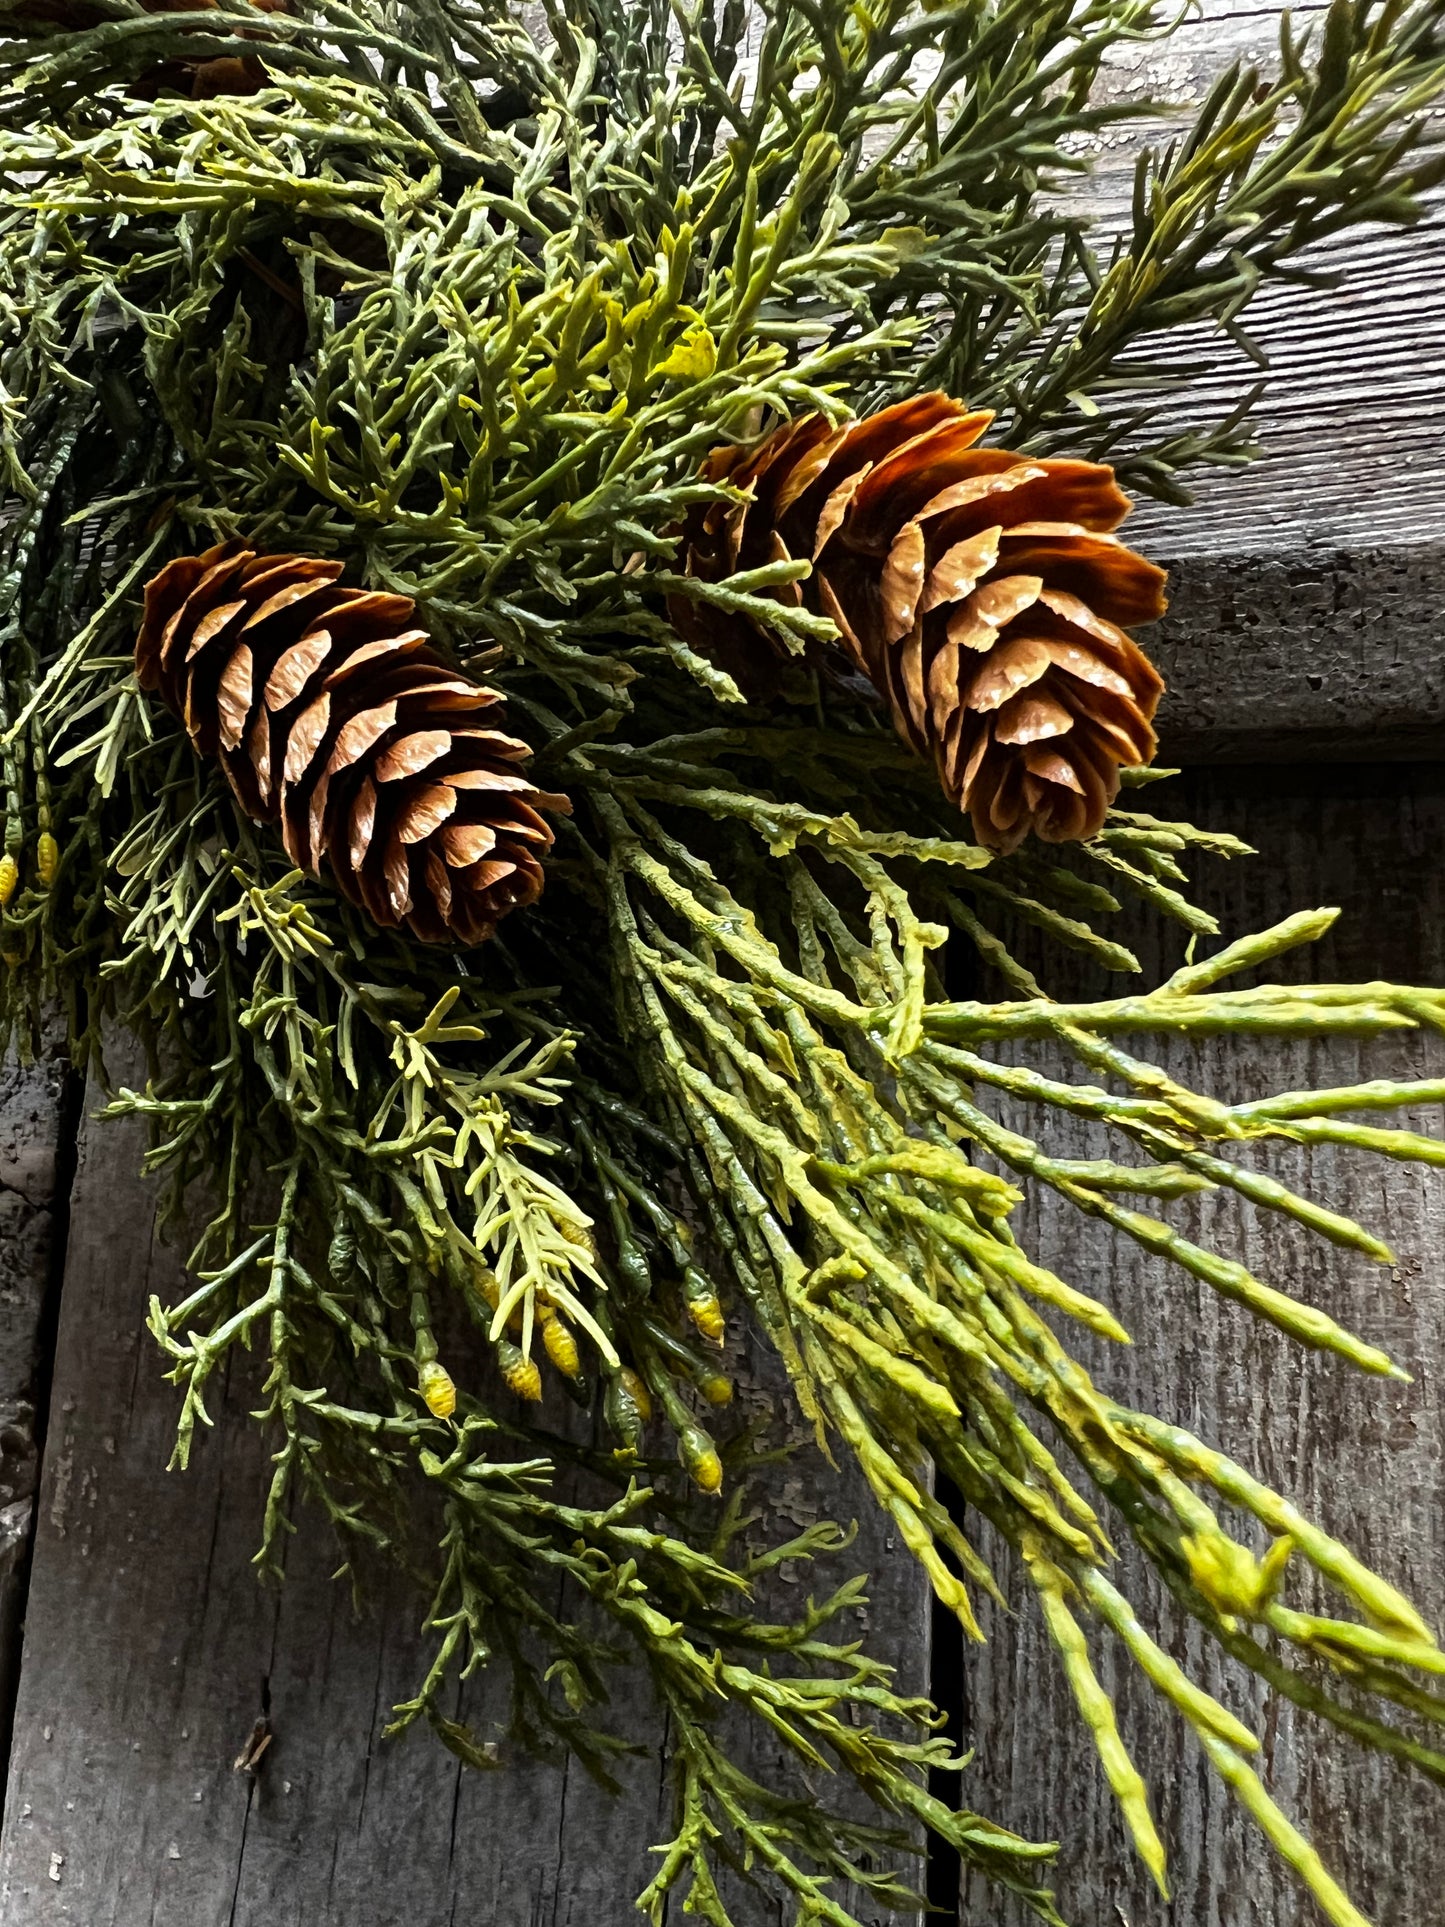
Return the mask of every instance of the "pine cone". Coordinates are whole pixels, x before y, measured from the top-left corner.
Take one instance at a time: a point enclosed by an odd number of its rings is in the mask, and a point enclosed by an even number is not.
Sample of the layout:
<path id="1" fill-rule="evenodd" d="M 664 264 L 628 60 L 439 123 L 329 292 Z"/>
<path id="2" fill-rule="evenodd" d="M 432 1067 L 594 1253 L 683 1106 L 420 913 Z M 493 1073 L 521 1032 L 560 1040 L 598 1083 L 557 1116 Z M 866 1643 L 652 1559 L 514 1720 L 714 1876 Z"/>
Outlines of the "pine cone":
<path id="1" fill-rule="evenodd" d="M 1108 467 L 1077 460 L 1030 458 L 977 444 L 992 418 L 933 392 L 836 428 L 815 414 L 784 425 L 757 445 L 716 449 L 703 464 L 703 477 L 746 492 L 740 505 L 719 501 L 694 506 L 682 530 L 687 573 L 709 583 L 789 557 L 811 560 L 812 575 L 775 592 L 775 599 L 831 617 L 853 663 L 886 699 L 901 737 L 918 753 L 933 756 L 946 795 L 971 815 L 978 840 L 999 851 L 1013 850 L 1030 830 L 1052 843 L 1092 836 L 1119 787 L 1119 766 L 1148 763 L 1157 745 L 1151 722 L 1164 684 L 1123 626 L 1155 620 L 1164 611 L 1163 572 L 1110 535 L 1131 507 Z M 699 601 L 676 595 L 668 611 L 684 637 L 748 683 L 782 648 L 762 626 Z"/>
<path id="2" fill-rule="evenodd" d="M 500 698 L 446 665 L 408 622 L 415 604 L 405 596 L 336 586 L 342 564 L 301 555 L 262 555 L 233 541 L 169 564 L 148 584 L 136 653 L 137 678 L 182 718 L 198 752 L 218 758 L 244 810 L 256 820 L 279 820 L 286 849 L 297 865 L 317 874 L 324 856 L 342 892 L 383 927 L 405 926 L 419 939 L 477 944 L 492 935 L 501 916 L 538 898 L 552 832 L 538 810 L 568 811 L 567 798 L 537 791 L 516 768 L 529 747 L 483 722 Z"/>

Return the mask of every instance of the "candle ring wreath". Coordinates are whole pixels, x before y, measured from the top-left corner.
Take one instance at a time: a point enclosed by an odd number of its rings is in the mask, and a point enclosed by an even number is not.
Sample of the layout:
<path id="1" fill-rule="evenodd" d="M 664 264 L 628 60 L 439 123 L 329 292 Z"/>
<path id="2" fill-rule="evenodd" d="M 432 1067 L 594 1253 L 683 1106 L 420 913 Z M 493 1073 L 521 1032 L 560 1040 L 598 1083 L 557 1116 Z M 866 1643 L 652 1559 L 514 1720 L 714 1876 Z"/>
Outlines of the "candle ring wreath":
<path id="1" fill-rule="evenodd" d="M 744 1335 L 820 1451 L 854 1465 L 944 1609 L 981 1639 L 1009 1572 L 1040 1614 L 1140 1856 L 1164 1888 L 1165 1847 L 1098 1663 L 1136 1667 L 1337 1927 L 1365 1919 L 1261 1779 L 1261 1736 L 1200 1683 L 1214 1649 L 1300 1710 L 1440 1781 L 1444 1657 L 1420 1609 L 1218 1445 L 1119 1401 L 1069 1350 L 1073 1335 L 1125 1342 L 1114 1311 L 1029 1252 L 1021 1202 L 1047 1192 L 1144 1247 L 1163 1296 L 1172 1267 L 1347 1368 L 1401 1376 L 1382 1349 L 1170 1223 L 1173 1202 L 1221 1189 L 1384 1264 L 1381 1238 L 1266 1173 L 1257 1145 L 1339 1145 L 1439 1165 L 1445 1148 L 1377 1115 L 1445 1096 L 1423 1080 L 1232 1100 L 1162 1069 L 1158 1040 L 1209 1035 L 1253 1062 L 1257 1039 L 1445 1028 L 1445 991 L 1268 980 L 1271 963 L 1330 927 L 1319 909 L 1220 948 L 1186 871 L 1242 843 L 1144 810 L 1162 682 L 1138 634 L 1164 611 L 1164 573 L 1116 533 L 1137 494 L 1185 503 L 1188 471 L 1251 456 L 1250 394 L 1223 419 L 1180 419 L 1180 381 L 1258 355 L 1240 317 L 1261 287 L 1316 278 L 1317 245 L 1361 222 L 1411 222 L 1444 172 L 1445 0 L 1337 0 L 1307 28 L 1285 21 L 1273 66 L 1225 72 L 1172 143 L 1140 152 L 1131 211 L 1097 229 L 1067 188 L 1104 132 L 1142 109 L 1105 84 L 1117 55 L 1180 24 L 1147 0 L 191 0 L 8 0 L 0 66 L 0 430 L 9 506 L 0 537 L 0 1012 L 21 1052 L 62 1021 L 74 1061 L 102 1080 L 126 1032 L 146 1054 L 135 1085 L 109 1079 L 107 1114 L 147 1120 L 153 1168 L 191 1245 L 185 1298 L 147 1310 L 177 1401 L 180 1466 L 233 1353 L 259 1351 L 271 1479 L 259 1563 L 278 1574 L 296 1528 L 424 1573 L 431 1668 L 395 1714 L 480 1766 L 493 1752 L 455 1712 L 454 1682 L 492 1663 L 511 1675 L 513 1740 L 614 1777 L 618 1669 L 667 1729 L 674 1819 L 639 1907 L 747 1927 L 763 1887 L 801 1924 L 915 1904 L 900 1866 L 926 1830 L 1056 1925 L 1050 1849 L 930 1792 L 958 1764 L 935 1711 L 852 1636 L 863 1581 L 774 1612 L 768 1575 L 847 1554 L 835 1522 L 760 1541 L 746 1494 L 765 1441 L 727 1410 Z M 1081 1003 L 1050 993 L 1055 955 L 1137 972 L 1109 925 L 1123 901 L 1180 929 L 1178 967 L 1160 983 Z M 1116 1546 L 1133 1542 L 1195 1629 L 1182 1664 L 1128 1594 Z M 743 1749 L 749 1723 L 782 1744 L 771 1780 Z"/>

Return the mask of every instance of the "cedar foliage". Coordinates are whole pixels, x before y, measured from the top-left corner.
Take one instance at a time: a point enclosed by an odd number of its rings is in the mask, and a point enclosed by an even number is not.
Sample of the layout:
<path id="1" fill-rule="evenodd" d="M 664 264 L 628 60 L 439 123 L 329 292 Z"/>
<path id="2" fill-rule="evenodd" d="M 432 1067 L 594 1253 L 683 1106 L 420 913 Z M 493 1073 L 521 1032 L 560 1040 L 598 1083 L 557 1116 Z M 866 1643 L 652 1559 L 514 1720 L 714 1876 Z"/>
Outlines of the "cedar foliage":
<path id="1" fill-rule="evenodd" d="M 0 440 L 11 502 L 0 579 L 4 1023 L 24 1046 L 57 1004 L 79 1060 L 97 1063 L 116 1023 L 150 1050 L 151 1075 L 109 1109 L 146 1118 L 173 1208 L 207 1199 L 188 1296 L 149 1315 L 180 1397 L 177 1459 L 184 1464 L 218 1369 L 239 1345 L 265 1357 L 262 1422 L 275 1459 L 260 1562 L 275 1569 L 301 1495 L 349 1542 L 429 1567 L 436 1661 L 396 1725 L 423 1719 L 466 1761 L 488 1759 L 451 1712 L 450 1682 L 494 1660 L 511 1672 L 516 1737 L 612 1771 L 608 1676 L 640 1665 L 674 1735 L 675 1825 L 641 1905 L 658 1921 L 672 1892 L 716 1927 L 748 1919 L 739 1878 L 782 1889 L 802 1920 L 856 1927 L 855 1906 L 906 1899 L 889 1861 L 922 1822 L 1055 1922 L 1038 1848 L 928 1795 L 927 1770 L 948 1760 L 927 1704 L 902 1697 L 843 1628 L 858 1582 L 775 1622 L 754 1602 L 777 1563 L 841 1550 L 834 1525 L 761 1549 L 743 1530 L 748 1439 L 721 1428 L 720 1309 L 774 1346 L 818 1435 L 852 1455 L 937 1592 L 972 1634 L 996 1582 L 979 1546 L 931 1494 L 930 1462 L 1018 1555 L 1140 1851 L 1163 1884 L 1163 1847 L 1090 1651 L 1113 1640 L 1190 1725 L 1216 1769 L 1338 1924 L 1362 1918 L 1257 1777 L 1258 1740 L 1157 1645 L 1113 1581 L 1109 1533 L 1132 1535 L 1204 1634 L 1298 1705 L 1438 1779 L 1439 1652 L 1416 1608 L 1221 1450 L 1116 1401 L 1069 1356 L 1070 1325 L 1122 1337 L 1111 1310 L 1033 1261 L 1009 1229 L 1022 1187 L 1046 1187 L 1301 1340 L 1375 1374 L 1397 1369 L 1378 1349 L 1171 1226 L 1170 1201 L 1221 1186 L 1381 1261 L 1378 1238 L 1234 1158 L 1245 1141 L 1343 1142 L 1438 1164 L 1440 1145 L 1351 1115 L 1445 1096 L 1431 1083 L 1236 1102 L 1181 1086 L 1144 1055 L 1150 1035 L 1362 1034 L 1445 1019 L 1445 994 L 1391 985 L 1224 988 L 1329 925 L 1313 911 L 1108 1001 L 1058 1003 L 1008 948 L 1018 921 L 1118 972 L 1138 967 L 1107 927 L 1125 893 L 1207 939 L 1217 927 L 1186 895 L 1188 859 L 1242 854 L 1235 841 L 1128 808 L 1066 858 L 982 849 L 880 717 L 819 683 L 806 659 L 832 622 L 775 592 L 808 572 L 794 557 L 709 583 L 682 572 L 673 532 L 697 504 L 735 498 L 697 472 L 708 451 L 812 410 L 833 423 L 934 388 L 997 414 L 997 438 L 1019 453 L 1111 460 L 1124 486 L 1182 500 L 1189 467 L 1247 457 L 1247 417 L 1178 426 L 1159 331 L 1194 323 L 1204 356 L 1250 352 L 1238 317 L 1270 278 L 1308 278 L 1311 246 L 1359 221 L 1412 219 L 1443 169 L 1429 113 L 1445 81 L 1445 4 L 1336 0 L 1312 38 L 1286 25 L 1276 74 L 1227 73 L 1181 140 L 1140 160 L 1131 220 L 1101 240 L 1055 191 L 1080 142 L 1127 113 L 1098 90 L 1111 48 L 1170 29 L 1148 0 L 674 0 L 559 0 L 523 17 L 498 0 L 310 0 L 259 25 L 250 3 L 185 15 L 103 0 L 79 24 L 13 0 L 0 65 Z M 542 784 L 571 796 L 542 901 L 467 955 L 410 945 L 295 869 L 133 675 L 140 587 L 170 559 L 228 540 L 342 561 L 367 589 L 408 597 L 462 672 L 500 644 L 494 672 Z M 767 626 L 796 671 L 765 707 L 680 636 L 664 609 L 679 596 Z M 745 1770 L 729 1708 L 869 1796 L 877 1816 Z M 536 1413 L 540 1357 L 602 1416 L 594 1445 Z M 260 91 L 198 99 L 155 74 L 261 60 Z M 940 971 L 948 938 L 994 975 L 1003 1001 L 951 999 Z M 1049 1151 L 1050 1126 L 1081 1115 L 1108 1130 L 1115 1154 L 1083 1161 Z M 998 1122 L 1000 1093 L 1036 1107 L 1036 1140 Z M 1014 1044 L 1050 1039 L 1055 1071 L 1021 1068 Z M 552 1611 L 558 1574 L 587 1609 Z"/>

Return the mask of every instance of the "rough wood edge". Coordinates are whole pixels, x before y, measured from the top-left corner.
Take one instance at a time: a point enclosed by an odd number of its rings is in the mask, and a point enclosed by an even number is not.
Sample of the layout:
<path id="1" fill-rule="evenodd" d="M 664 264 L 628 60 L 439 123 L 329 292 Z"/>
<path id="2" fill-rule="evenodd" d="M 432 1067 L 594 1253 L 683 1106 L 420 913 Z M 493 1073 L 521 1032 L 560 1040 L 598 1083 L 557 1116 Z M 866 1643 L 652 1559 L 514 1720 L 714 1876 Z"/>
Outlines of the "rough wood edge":
<path id="1" fill-rule="evenodd" d="M 54 1040 L 36 1061 L 22 1066 L 12 1056 L 0 1064 L 0 1812 L 23 1661 L 24 1620 L 39 1477 L 46 1430 L 53 1335 L 64 1256 L 79 1123 L 81 1080 L 69 1071 Z"/>
<path id="2" fill-rule="evenodd" d="M 1445 754 L 1445 651 L 1440 647 L 1438 611 L 1445 596 L 1445 543 L 1430 542 L 1357 551 L 1307 552 L 1180 560 L 1171 571 L 1172 605 L 1167 619 L 1143 638 L 1170 686 L 1158 714 L 1162 762 L 1421 761 Z"/>

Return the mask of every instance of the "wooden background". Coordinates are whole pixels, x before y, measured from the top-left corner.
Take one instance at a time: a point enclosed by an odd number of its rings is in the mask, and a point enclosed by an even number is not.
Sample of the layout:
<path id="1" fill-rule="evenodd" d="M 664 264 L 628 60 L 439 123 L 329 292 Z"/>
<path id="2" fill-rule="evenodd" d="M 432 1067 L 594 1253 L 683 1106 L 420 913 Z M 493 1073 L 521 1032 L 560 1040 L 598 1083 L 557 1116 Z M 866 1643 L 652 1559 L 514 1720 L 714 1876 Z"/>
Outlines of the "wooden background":
<path id="1" fill-rule="evenodd" d="M 177 1258 L 156 1241 L 134 1133 L 88 1120 L 97 1096 L 46 1065 L 0 1076 L 0 1745 L 9 1745 L 0 1836 L 0 1927 L 584 1927 L 626 1922 L 665 1824 L 659 1750 L 639 1761 L 629 1802 L 610 1804 L 581 1776 L 512 1761 L 500 1775 L 467 1775 L 423 1737 L 383 1743 L 380 1727 L 419 1675 L 415 1601 L 383 1592 L 356 1618 L 321 1529 L 295 1537 L 285 1588 L 263 1591 L 250 1569 L 268 1466 L 246 1412 L 255 1387 L 237 1382 L 188 1476 L 166 1475 L 174 1404 L 141 1323 L 148 1294 L 176 1288 Z M 1264 418 L 1271 455 L 1245 476 L 1209 477 L 1196 512 L 1141 510 L 1134 539 L 1175 562 L 1175 605 L 1158 648 L 1170 679 L 1164 757 L 1191 767 L 1159 807 L 1245 834 L 1269 860 L 1217 868 L 1204 892 L 1230 936 L 1317 902 L 1343 904 L 1347 916 L 1311 966 L 1329 975 L 1445 981 L 1445 664 L 1438 613 L 1445 576 L 1445 329 L 1435 292 L 1445 269 L 1445 225 L 1354 239 L 1336 251 L 1351 271 L 1343 294 L 1269 296 L 1250 316 L 1277 370 Z M 1301 1354 L 1188 1280 L 1164 1277 L 1098 1232 L 1043 1208 L 1031 1229 L 1045 1259 L 1116 1304 L 1138 1343 L 1097 1364 L 1108 1384 L 1219 1441 L 1295 1494 L 1425 1603 L 1445 1607 L 1445 1439 L 1440 1372 L 1445 1326 L 1445 1177 L 1319 1151 L 1272 1167 L 1388 1234 L 1400 1263 L 1386 1272 L 1206 1199 L 1200 1207 L 1268 1278 L 1324 1306 L 1411 1365 L 1411 1387 L 1382 1386 Z M 1125 1731 L 1159 1793 L 1178 1897 L 1168 1909 L 1146 1889 L 1032 1618 L 993 1616 L 989 1647 L 960 1657 L 940 1641 L 935 1677 L 978 1752 L 961 1797 L 1027 1832 L 1062 1831 L 1061 1902 L 1074 1927 L 1312 1927 L 1318 1919 L 1204 1773 L 1196 1749 L 1125 1679 L 1119 1686 Z M 1270 1707 L 1262 1712 L 1269 1786 L 1305 1822 L 1381 1927 L 1445 1927 L 1445 1854 L 1440 1797 Z M 1416 1037 L 1396 1044 L 1174 1047 L 1183 1074 L 1233 1092 L 1443 1070 L 1439 1049 Z M 1188 106 L 1236 51 L 1269 53 L 1279 9 L 1212 0 L 1166 50 L 1127 49 L 1112 84 Z M 874 1595 L 867 1629 L 919 1686 L 928 1680 L 928 1604 L 910 1563 L 860 1506 Z M 859 1507 L 858 1491 L 812 1464 L 780 1477 L 771 1502 L 784 1520 Z M 1139 132 L 1113 137 L 1099 153 L 1103 207 L 1119 204 Z M 276 1737 L 254 1778 L 231 1764 L 263 1713 Z M 1020 1918 L 987 1896 L 965 1895 L 958 1920 L 1016 1927 Z M 738 1904 L 738 1927 L 780 1927 L 786 1917 L 754 1898 Z M 1254 1689 L 1224 1676 L 1219 1690 L 1248 1716 Z"/>

